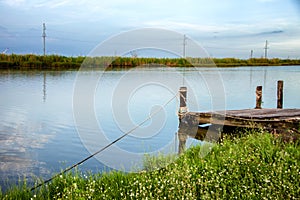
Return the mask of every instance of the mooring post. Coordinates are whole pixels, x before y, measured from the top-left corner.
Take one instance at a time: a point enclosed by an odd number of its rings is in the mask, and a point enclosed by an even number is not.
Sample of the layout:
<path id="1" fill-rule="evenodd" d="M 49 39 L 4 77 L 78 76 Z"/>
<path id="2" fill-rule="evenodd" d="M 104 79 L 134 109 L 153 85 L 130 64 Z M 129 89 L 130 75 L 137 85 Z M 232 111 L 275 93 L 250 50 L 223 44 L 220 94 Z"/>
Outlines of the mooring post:
<path id="1" fill-rule="evenodd" d="M 179 91 L 180 99 L 180 107 L 178 113 L 179 119 L 181 119 L 183 115 L 187 112 L 186 99 L 187 101 L 187 87 L 180 87 Z"/>
<path id="2" fill-rule="evenodd" d="M 261 109 L 262 99 L 262 86 L 257 86 L 256 91 L 256 105 L 255 109 Z"/>
<path id="3" fill-rule="evenodd" d="M 184 133 L 178 132 L 179 145 L 178 148 L 178 154 L 180 155 L 184 152 L 186 148 L 186 144 L 187 138 L 188 137 L 186 133 Z"/>
<path id="4" fill-rule="evenodd" d="M 281 80 L 280 79 L 277 83 L 277 107 L 278 109 L 282 109 L 283 107 L 283 81 Z"/>

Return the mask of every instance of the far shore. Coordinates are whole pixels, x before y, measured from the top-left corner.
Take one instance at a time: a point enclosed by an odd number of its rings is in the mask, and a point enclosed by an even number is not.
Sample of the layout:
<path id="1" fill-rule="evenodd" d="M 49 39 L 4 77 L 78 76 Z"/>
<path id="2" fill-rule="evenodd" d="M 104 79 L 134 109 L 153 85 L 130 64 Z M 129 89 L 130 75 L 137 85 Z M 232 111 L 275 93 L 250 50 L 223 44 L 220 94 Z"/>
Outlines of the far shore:
<path id="1" fill-rule="evenodd" d="M 285 59 L 273 58 L 269 59 L 263 58 L 237 59 L 239 58 L 196 58 L 192 57 L 182 58 L 159 58 L 127 57 L 88 57 L 82 56 L 74 57 L 70 57 L 58 55 L 46 55 L 46 56 L 30 54 L 23 55 L 11 54 L 10 55 L 4 54 L 0 54 L 0 70 L 79 70 L 83 65 L 85 69 L 99 69 L 104 68 L 109 70 L 128 69 L 136 67 L 149 65 L 149 67 L 155 66 L 180 67 L 230 67 L 253 66 L 281 66 L 300 65 L 300 59 Z"/>

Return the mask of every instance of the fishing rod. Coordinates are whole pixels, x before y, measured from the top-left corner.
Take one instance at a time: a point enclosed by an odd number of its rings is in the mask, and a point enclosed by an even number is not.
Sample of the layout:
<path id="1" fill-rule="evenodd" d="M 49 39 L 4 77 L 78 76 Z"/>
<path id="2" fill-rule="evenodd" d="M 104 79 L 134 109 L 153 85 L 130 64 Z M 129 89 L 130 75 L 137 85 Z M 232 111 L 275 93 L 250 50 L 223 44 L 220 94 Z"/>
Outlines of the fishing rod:
<path id="1" fill-rule="evenodd" d="M 111 146 L 119 141 L 134 131 L 145 123 L 158 113 L 170 103 L 173 99 L 177 97 L 177 94 L 176 94 L 161 107 L 150 115 L 144 120 L 133 128 L 127 132 L 104 147 L 100 149 L 94 153 L 89 156 L 85 158 L 79 162 L 67 168 L 61 172 L 57 174 L 37 185 L 31 188 L 30 191 L 32 191 L 51 181 L 59 176 L 60 176 L 74 168 L 79 165 L 83 163 L 96 155 L 100 153 Z"/>

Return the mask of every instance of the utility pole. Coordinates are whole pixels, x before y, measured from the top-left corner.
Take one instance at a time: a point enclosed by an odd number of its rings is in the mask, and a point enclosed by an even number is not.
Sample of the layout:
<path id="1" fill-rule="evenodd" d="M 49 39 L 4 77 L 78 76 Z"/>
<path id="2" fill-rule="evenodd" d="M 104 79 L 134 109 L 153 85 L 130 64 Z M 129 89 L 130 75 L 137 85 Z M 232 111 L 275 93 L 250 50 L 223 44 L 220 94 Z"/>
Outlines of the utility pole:
<path id="1" fill-rule="evenodd" d="M 43 23 L 43 35 L 42 33 L 43 41 L 43 53 L 45 57 L 46 53 L 46 46 L 45 46 L 46 32 L 45 33 L 46 29 L 45 23 Z"/>
<path id="2" fill-rule="evenodd" d="M 184 36 L 183 41 L 183 58 L 187 57 L 186 56 L 185 53 L 186 55 L 186 49 L 187 41 L 186 43 L 187 38 L 185 34 Z"/>
<path id="3" fill-rule="evenodd" d="M 265 52 L 265 59 L 267 59 L 267 52 L 269 48 L 268 47 L 268 41 L 266 39 L 265 48 L 264 46 Z"/>

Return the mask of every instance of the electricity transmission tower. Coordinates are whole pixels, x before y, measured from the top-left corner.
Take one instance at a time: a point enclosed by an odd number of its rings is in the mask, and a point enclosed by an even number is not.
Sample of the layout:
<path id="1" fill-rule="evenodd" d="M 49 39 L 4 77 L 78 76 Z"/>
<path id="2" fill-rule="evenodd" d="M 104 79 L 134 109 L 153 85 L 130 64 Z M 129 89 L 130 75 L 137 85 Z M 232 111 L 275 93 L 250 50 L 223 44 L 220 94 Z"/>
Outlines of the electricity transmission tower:
<path id="1" fill-rule="evenodd" d="M 268 47 L 268 41 L 266 39 L 265 48 L 264 46 L 265 52 L 265 59 L 267 59 L 267 52 L 269 48 Z"/>
<path id="2" fill-rule="evenodd" d="M 186 50 L 187 40 L 186 42 L 187 38 L 185 34 L 184 36 L 183 41 L 183 58 L 187 57 L 186 56 L 185 53 L 186 55 Z"/>
<path id="3" fill-rule="evenodd" d="M 45 23 L 43 23 L 43 35 L 42 33 L 43 41 L 43 53 L 45 57 L 46 53 L 46 46 L 45 46 L 46 32 L 45 33 L 46 29 Z"/>

